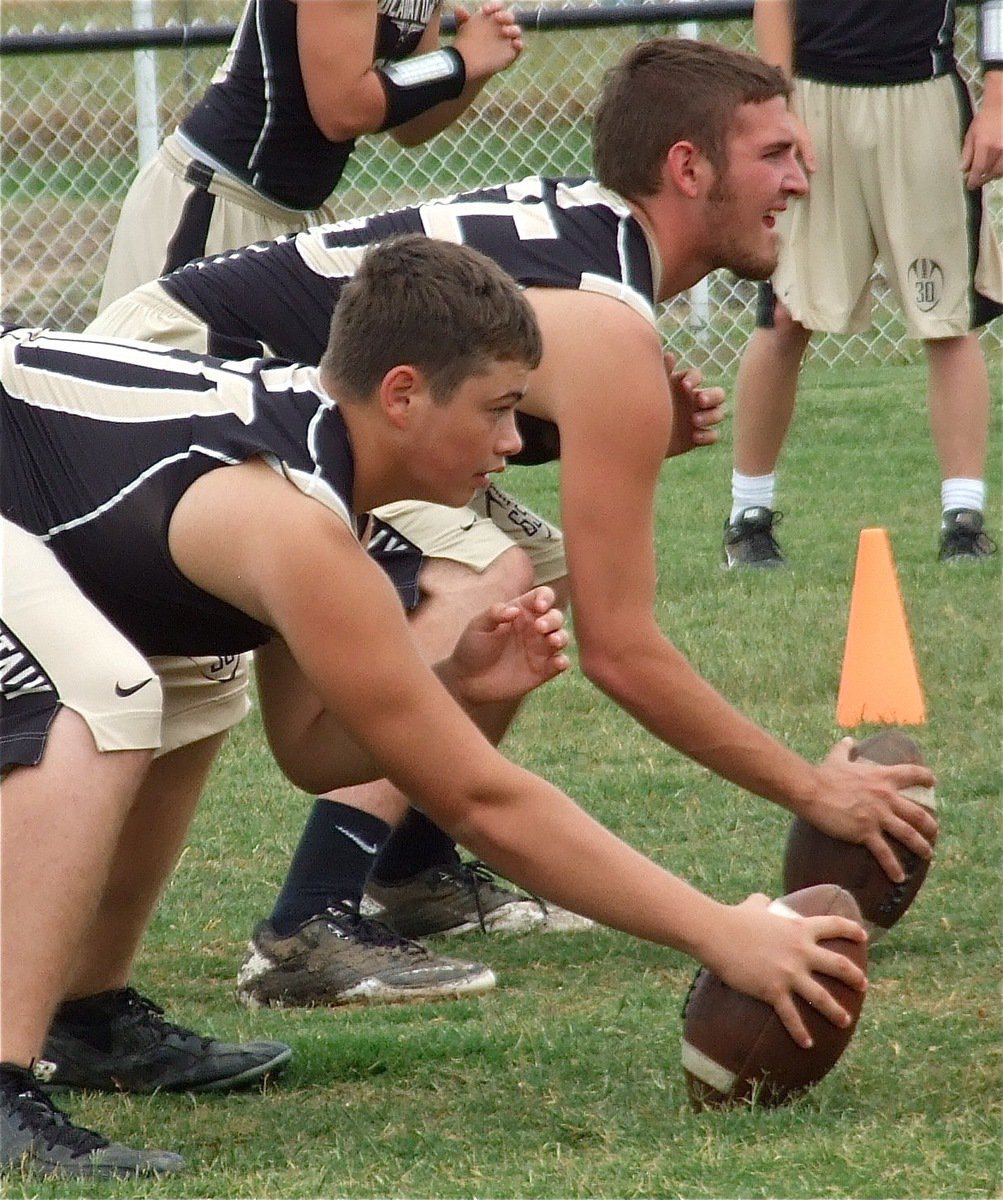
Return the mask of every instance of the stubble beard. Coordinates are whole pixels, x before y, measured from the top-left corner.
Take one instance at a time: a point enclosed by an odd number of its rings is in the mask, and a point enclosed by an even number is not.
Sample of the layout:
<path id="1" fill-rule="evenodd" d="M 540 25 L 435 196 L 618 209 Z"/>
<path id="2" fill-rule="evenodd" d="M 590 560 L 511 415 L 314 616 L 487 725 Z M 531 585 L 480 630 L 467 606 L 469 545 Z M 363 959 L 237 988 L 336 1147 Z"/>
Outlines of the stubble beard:
<path id="1" fill-rule="evenodd" d="M 776 269 L 779 253 L 779 244 L 775 235 L 772 242 L 772 249 L 759 253 L 742 242 L 735 232 L 736 224 L 733 218 L 733 211 L 737 197 L 725 181 L 719 180 L 707 197 L 712 204 L 708 219 L 716 251 L 715 257 L 717 266 L 728 270 L 740 278 L 753 281 L 762 281 L 770 278 Z"/>

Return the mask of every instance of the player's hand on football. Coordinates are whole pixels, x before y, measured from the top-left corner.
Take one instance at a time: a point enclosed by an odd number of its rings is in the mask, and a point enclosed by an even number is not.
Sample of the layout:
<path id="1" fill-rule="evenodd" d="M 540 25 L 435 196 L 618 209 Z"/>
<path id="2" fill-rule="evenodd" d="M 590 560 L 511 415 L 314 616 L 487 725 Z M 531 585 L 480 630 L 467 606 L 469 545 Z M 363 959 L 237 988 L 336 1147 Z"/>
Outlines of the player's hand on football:
<path id="1" fill-rule="evenodd" d="M 845 1029 L 853 1017 L 812 973 L 830 976 L 861 992 L 867 989 L 866 975 L 847 956 L 819 944 L 824 940 L 838 938 L 862 943 L 868 939 L 864 928 L 853 920 L 835 915 L 809 917 L 782 915 L 768 909 L 770 898 L 757 892 L 739 904 L 726 909 L 728 929 L 722 931 L 721 952 L 708 965 L 726 984 L 770 1004 L 794 1041 L 807 1050 L 813 1041 L 794 1000 L 797 995 L 836 1026 Z"/>
<path id="2" fill-rule="evenodd" d="M 853 738 L 844 738 L 834 746 L 818 769 L 820 787 L 811 809 L 801 814 L 815 826 L 834 837 L 867 846 L 892 882 L 902 882 L 906 876 L 901 864 L 885 835 L 893 837 L 922 859 L 931 860 L 938 830 L 937 819 L 929 809 L 902 794 L 903 789 L 915 786 L 934 787 L 935 777 L 927 767 L 917 764 L 877 765 L 862 759 L 849 760 Z"/>
<path id="3" fill-rule="evenodd" d="M 568 669 L 570 661 L 565 652 L 570 640 L 561 610 L 555 606 L 555 594 L 551 588 L 541 585 L 509 602 L 496 603 L 471 620 L 457 643 L 449 663 L 450 684 L 457 698 L 469 704 L 481 704 L 517 699 Z"/>
<path id="4" fill-rule="evenodd" d="M 665 370 L 672 399 L 672 427 L 666 458 L 680 455 L 698 447 L 711 445 L 717 442 L 720 436 L 718 427 L 724 418 L 725 393 L 721 387 L 701 387 L 702 376 L 699 370 L 679 365 L 674 354 L 666 353 L 664 357 Z"/>
<path id="5" fill-rule="evenodd" d="M 511 11 L 498 0 L 490 0 L 472 15 L 466 7 L 456 6 L 454 12 L 457 28 L 454 47 L 463 57 L 468 81 L 483 80 L 510 66 L 518 57 L 524 48 L 521 29 Z"/>

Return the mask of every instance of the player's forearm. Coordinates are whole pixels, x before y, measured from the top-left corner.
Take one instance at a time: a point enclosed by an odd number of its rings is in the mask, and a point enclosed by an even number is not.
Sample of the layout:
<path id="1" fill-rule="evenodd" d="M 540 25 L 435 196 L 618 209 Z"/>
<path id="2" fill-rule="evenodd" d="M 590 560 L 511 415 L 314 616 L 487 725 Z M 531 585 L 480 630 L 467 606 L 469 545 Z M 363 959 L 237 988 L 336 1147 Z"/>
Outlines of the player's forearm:
<path id="1" fill-rule="evenodd" d="M 454 100 L 442 102 L 426 112 L 391 131 L 394 140 L 403 147 L 411 147 L 421 144 L 443 131 L 459 118 L 475 99 L 487 81 L 486 77 L 479 80 L 468 80 L 461 95 Z"/>
<path id="2" fill-rule="evenodd" d="M 723 915 L 728 909 L 621 841 L 551 785 L 509 763 L 515 783 L 502 802 L 467 807 L 458 819 L 427 809 L 456 839 L 505 876 L 545 899 L 630 934 L 674 948 L 706 962 L 721 940 Z"/>

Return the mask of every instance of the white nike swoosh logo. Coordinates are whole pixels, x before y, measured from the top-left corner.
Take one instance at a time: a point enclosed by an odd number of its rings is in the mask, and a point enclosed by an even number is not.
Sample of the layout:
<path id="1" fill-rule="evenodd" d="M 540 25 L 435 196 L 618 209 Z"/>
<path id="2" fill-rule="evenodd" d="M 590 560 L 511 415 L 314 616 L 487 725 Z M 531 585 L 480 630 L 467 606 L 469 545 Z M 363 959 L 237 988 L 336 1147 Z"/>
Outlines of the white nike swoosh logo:
<path id="1" fill-rule="evenodd" d="M 377 843 L 369 843 L 364 840 L 350 831 L 340 826 L 335 826 L 336 829 L 365 852 L 373 855 L 377 854 L 380 847 Z"/>

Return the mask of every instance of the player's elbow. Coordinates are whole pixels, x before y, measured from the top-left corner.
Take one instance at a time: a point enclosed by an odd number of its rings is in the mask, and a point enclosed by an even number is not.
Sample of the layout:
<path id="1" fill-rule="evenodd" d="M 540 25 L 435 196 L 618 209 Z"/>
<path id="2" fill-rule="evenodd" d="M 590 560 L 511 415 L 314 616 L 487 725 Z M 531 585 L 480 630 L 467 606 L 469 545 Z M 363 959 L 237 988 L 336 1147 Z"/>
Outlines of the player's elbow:
<path id="1" fill-rule="evenodd" d="M 479 857 L 494 863 L 507 862 L 521 841 L 520 823 L 515 815 L 526 793 L 525 772 L 499 755 L 497 770 L 479 779 L 469 778 L 450 787 L 437 789 L 435 796 L 426 798 L 423 808 L 427 815 L 460 843 Z"/>
<path id="2" fill-rule="evenodd" d="M 311 115 L 317 127 L 326 139 L 334 143 L 346 142 L 381 129 L 386 118 L 385 98 L 382 89 L 374 78 L 371 83 L 365 80 L 352 90 L 344 90 L 335 95 L 329 95 L 308 99 Z"/>
<path id="3" fill-rule="evenodd" d="M 591 643 L 579 641 L 579 663 L 581 671 L 591 683 L 617 703 L 622 703 L 629 696 L 632 676 L 630 665 L 631 657 L 629 653 L 609 643 Z"/>

